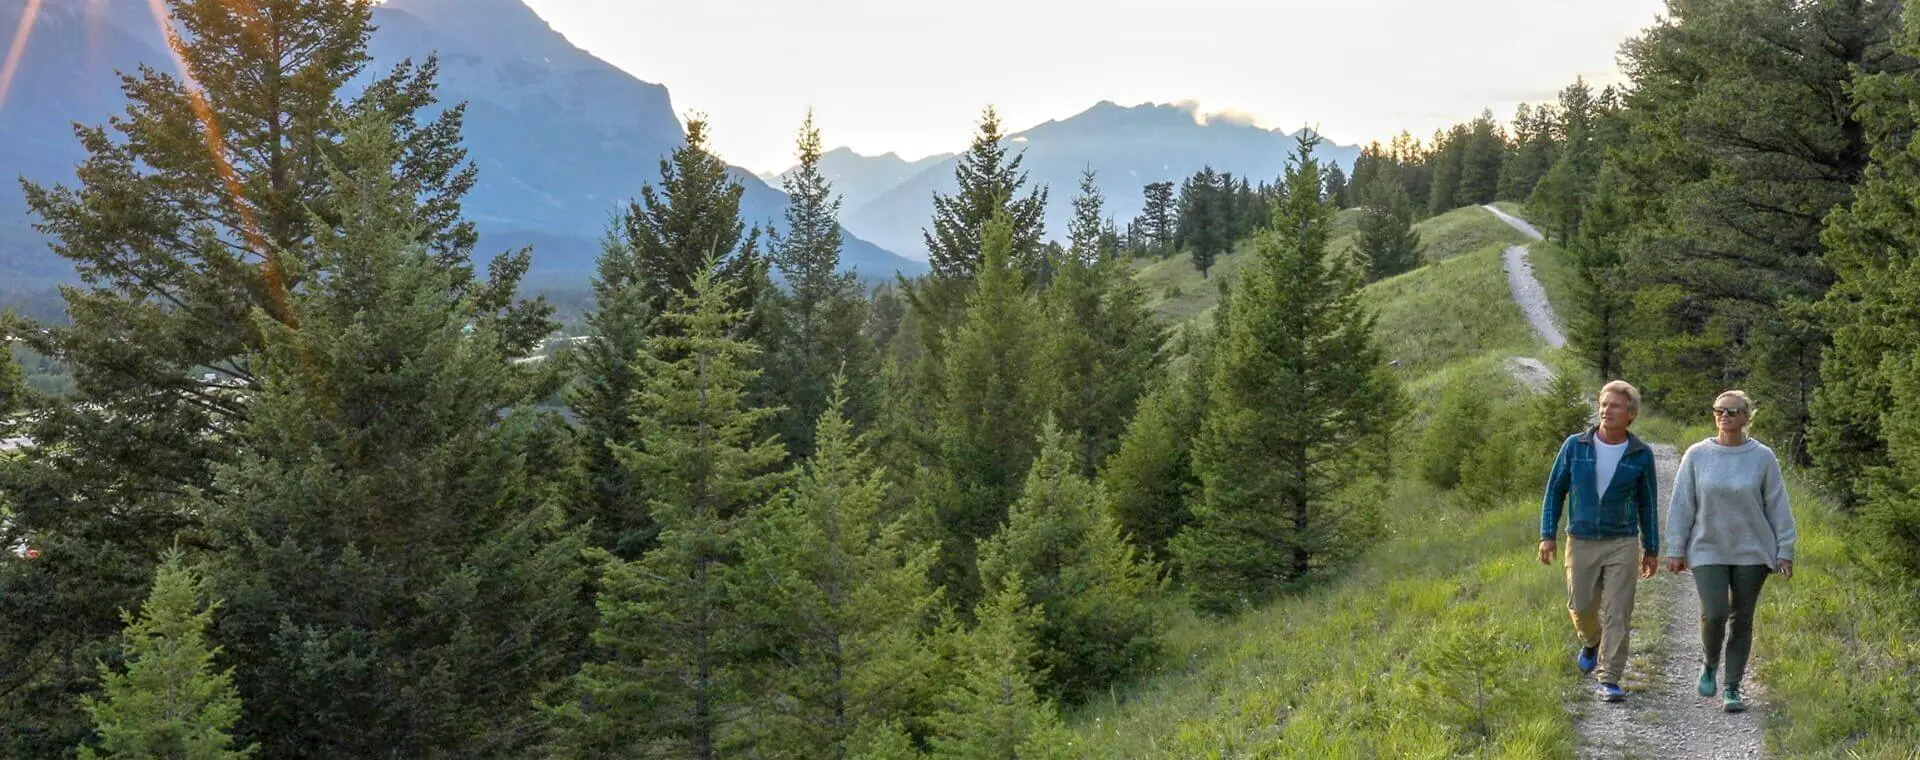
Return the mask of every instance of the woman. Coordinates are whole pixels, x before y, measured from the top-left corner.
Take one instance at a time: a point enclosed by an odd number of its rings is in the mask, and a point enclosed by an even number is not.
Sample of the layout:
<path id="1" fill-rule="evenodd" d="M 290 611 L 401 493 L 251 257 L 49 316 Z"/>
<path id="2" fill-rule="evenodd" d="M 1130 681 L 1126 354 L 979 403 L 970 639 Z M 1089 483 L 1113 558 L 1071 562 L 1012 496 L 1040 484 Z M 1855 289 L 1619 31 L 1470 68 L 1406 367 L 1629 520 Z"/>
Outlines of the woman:
<path id="1" fill-rule="evenodd" d="M 1697 686 L 1700 696 L 1711 697 L 1715 692 L 1716 669 L 1724 662 L 1723 710 L 1736 713 L 1746 709 L 1738 691 L 1751 648 L 1753 619 L 1763 583 L 1773 571 L 1791 579 L 1796 533 L 1779 463 L 1772 449 L 1747 436 L 1755 405 L 1744 391 L 1728 390 L 1716 398 L 1713 408 L 1717 434 L 1688 448 L 1677 471 L 1666 533 L 1665 564 L 1671 573 L 1691 570 L 1700 599 L 1705 664 Z"/>

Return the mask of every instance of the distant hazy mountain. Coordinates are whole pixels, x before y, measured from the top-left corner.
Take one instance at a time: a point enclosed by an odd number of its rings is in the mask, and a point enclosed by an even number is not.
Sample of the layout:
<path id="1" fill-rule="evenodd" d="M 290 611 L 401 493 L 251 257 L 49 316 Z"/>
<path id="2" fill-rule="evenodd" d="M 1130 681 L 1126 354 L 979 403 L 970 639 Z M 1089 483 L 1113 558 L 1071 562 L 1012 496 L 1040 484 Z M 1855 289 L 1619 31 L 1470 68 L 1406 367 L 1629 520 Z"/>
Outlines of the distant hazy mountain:
<path id="1" fill-rule="evenodd" d="M 1287 158 L 1296 148 L 1295 133 L 1260 128 L 1237 120 L 1199 118 L 1190 106 L 1144 104 L 1127 108 L 1105 101 L 1068 119 L 1047 122 L 1007 137 L 1013 150 L 1024 153 L 1029 187 L 1045 185 L 1051 190 L 1046 219 L 1048 238 L 1064 241 L 1082 170 L 1095 169 L 1108 212 L 1122 227 L 1142 209 L 1142 186 L 1157 181 L 1179 181 L 1208 165 L 1255 183 L 1276 181 L 1284 172 Z M 841 219 L 851 231 L 896 253 L 924 259 L 926 255 L 922 231 L 930 225 L 933 192 L 954 193 L 957 156 L 929 166 L 864 205 L 849 204 Z M 1360 148 L 1322 141 L 1315 155 L 1349 170 Z"/>
<path id="2" fill-rule="evenodd" d="M 356 87 L 405 58 L 422 61 L 430 51 L 440 54 L 440 94 L 444 103 L 468 102 L 464 141 L 481 174 L 463 209 L 482 231 L 482 255 L 522 244 L 536 244 L 531 281 L 547 284 L 583 284 L 590 272 L 611 213 L 649 182 L 658 182 L 658 160 L 685 142 L 666 87 L 642 81 L 573 46 L 519 0 L 390 0 L 374 10 L 373 64 Z M 101 124 L 124 107 L 115 70 L 133 71 L 140 63 L 172 69 L 146 0 L 46 0 L 37 19 L 11 95 L 0 111 L 0 176 L 72 184 L 73 166 L 84 157 L 68 124 Z M 45 279 L 71 273 L 27 227 L 17 182 L 0 184 L 0 277 Z M 925 271 L 924 263 L 899 257 L 849 235 L 842 264 L 875 279 Z M 749 223 L 781 224 L 787 197 L 748 171 L 733 172 L 745 188 L 742 211 Z M 0 0 L 0 29 L 16 29 L 27 0 Z"/>
<path id="3" fill-rule="evenodd" d="M 954 157 L 950 152 L 909 161 L 892 152 L 877 156 L 864 156 L 842 146 L 822 154 L 820 164 L 821 173 L 830 180 L 834 190 L 843 198 L 842 213 L 857 209 L 904 183 L 926 169 Z M 776 187 L 780 187 L 780 179 L 792 173 L 798 167 L 793 167 L 767 180 Z"/>

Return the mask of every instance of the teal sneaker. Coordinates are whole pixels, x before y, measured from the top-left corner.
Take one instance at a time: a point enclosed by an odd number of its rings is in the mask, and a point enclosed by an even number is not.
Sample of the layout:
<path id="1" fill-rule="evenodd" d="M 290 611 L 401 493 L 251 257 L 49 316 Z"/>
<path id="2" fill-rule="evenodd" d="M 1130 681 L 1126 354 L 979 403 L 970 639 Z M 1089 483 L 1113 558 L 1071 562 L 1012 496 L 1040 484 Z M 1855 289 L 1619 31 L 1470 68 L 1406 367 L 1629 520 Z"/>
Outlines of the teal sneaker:
<path id="1" fill-rule="evenodd" d="M 1698 694 L 1702 697 L 1710 697 L 1714 696 L 1716 688 L 1715 673 L 1715 668 L 1712 666 L 1705 666 L 1699 678 L 1698 685 Z"/>
<path id="2" fill-rule="evenodd" d="M 1728 713 L 1737 713 L 1745 711 L 1746 707 L 1739 694 L 1737 687 L 1730 687 L 1725 689 L 1722 695 L 1723 701 L 1723 710 Z"/>

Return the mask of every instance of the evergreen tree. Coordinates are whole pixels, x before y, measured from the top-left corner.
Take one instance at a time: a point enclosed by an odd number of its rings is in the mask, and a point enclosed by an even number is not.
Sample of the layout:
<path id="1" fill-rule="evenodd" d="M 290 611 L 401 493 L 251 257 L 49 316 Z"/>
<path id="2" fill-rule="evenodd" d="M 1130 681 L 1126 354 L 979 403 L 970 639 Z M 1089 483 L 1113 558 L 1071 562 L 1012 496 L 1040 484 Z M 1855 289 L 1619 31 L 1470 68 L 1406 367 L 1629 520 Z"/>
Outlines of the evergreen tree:
<path id="1" fill-rule="evenodd" d="M 1007 587 L 1024 589 L 1027 601 L 1042 613 L 1035 633 L 1041 688 L 1054 700 L 1075 701 L 1145 668 L 1160 651 L 1161 622 L 1156 617 L 1151 599 L 1160 589 L 1154 568 L 1138 562 L 1113 519 L 1107 495 L 1099 485 L 1077 473 L 1071 443 L 1049 419 L 1041 432 L 1041 452 L 1027 477 L 1021 497 L 1012 507 L 1006 524 L 981 549 L 980 574 L 988 597 Z"/>
<path id="2" fill-rule="evenodd" d="M 1450 131 L 1436 130 L 1431 151 L 1425 158 L 1425 164 L 1431 177 L 1426 206 L 1429 215 L 1439 215 L 1464 204 L 1461 183 L 1466 170 L 1466 162 L 1471 135 L 1466 125 L 1455 125 Z"/>
<path id="3" fill-rule="evenodd" d="M 416 232 L 442 268 L 469 274 L 475 229 L 460 219 L 460 200 L 476 179 L 460 145 L 463 107 L 438 108 L 435 59 L 368 72 L 371 2 L 329 0 L 166 0 L 184 76 L 148 68 L 120 77 L 127 108 L 106 124 L 75 129 L 85 153 L 75 187 L 24 184 L 28 208 L 85 285 L 65 291 L 68 323 L 15 331 L 33 350 L 71 363 L 75 389 L 68 403 L 49 407 L 24 430 L 41 445 L 27 465 L 10 470 L 0 492 L 26 494 L 8 520 L 20 533 L 62 536 L 72 553 L 92 561 L 41 564 L 36 595 L 0 594 L 0 611 L 19 631 L 18 652 L 74 652 L 98 648 L 119 629 L 117 610 L 131 607 L 149 586 L 153 564 L 171 537 L 200 523 L 191 495 L 216 489 L 211 472 L 234 455 L 235 438 L 213 433 L 244 425 L 253 396 L 228 390 L 257 385 L 256 369 L 248 363 L 265 338 L 249 315 L 256 308 L 288 321 L 288 296 L 309 272 L 314 228 L 344 224 L 343 214 L 329 205 L 328 166 L 354 171 L 341 146 L 343 117 L 377 115 L 389 121 L 402 150 L 387 170 L 408 193 Z M 73 695 L 90 688 L 92 658 L 58 657 L 35 669 L 0 668 L 0 693 L 33 704 L 13 731 L 0 731 L 0 749 L 39 743 L 71 749 L 86 726 Z M 522 354 L 550 329 L 545 304 L 513 301 L 527 253 L 495 257 L 484 281 L 457 275 L 446 283 L 479 304 L 505 352 Z M 349 81 L 358 83 L 358 95 L 342 100 Z"/>
<path id="4" fill-rule="evenodd" d="M 1031 630 L 1040 623 L 1039 611 L 1025 604 L 1026 593 L 1016 581 L 986 600 L 976 614 L 979 622 L 973 630 L 963 634 L 957 648 L 959 680 L 948 690 L 942 710 L 934 717 L 933 758 L 940 760 L 992 760 L 1015 757 L 1024 760 L 1063 760 L 1070 756 L 1071 738 L 1053 704 L 1035 693 L 1031 664 L 1034 647 Z"/>
<path id="5" fill-rule="evenodd" d="M 615 231 L 605 238 L 592 285 L 595 309 L 585 317 L 590 338 L 574 352 L 576 383 L 567 393 L 567 403 L 580 422 L 578 467 L 584 491 L 573 506 L 576 519 L 593 522 L 592 543 L 625 560 L 637 559 L 655 540 L 655 527 L 648 509 L 645 484 L 619 462 L 613 447 L 636 438 L 635 422 L 629 414 L 631 398 L 642 382 L 636 362 L 654 321 L 644 278 L 632 249 L 620 234 L 628 222 L 624 212 L 614 218 Z"/>
<path id="6" fill-rule="evenodd" d="M 1049 319 L 1047 364 L 1059 372 L 1059 395 L 1049 403 L 1053 412 L 1075 442 L 1077 466 L 1083 475 L 1090 478 L 1113 449 L 1148 381 L 1160 365 L 1164 335 L 1146 304 L 1146 294 L 1124 263 L 1100 256 L 1098 235 L 1075 240 L 1073 251 L 1044 295 Z M 1082 194 L 1075 199 L 1075 231 L 1090 232 L 1100 215 L 1101 200 L 1091 171 L 1083 177 Z"/>
<path id="7" fill-rule="evenodd" d="M 206 634 L 217 604 L 203 606 L 203 583 L 178 552 L 167 554 L 158 567 L 151 593 L 142 605 L 140 615 L 124 614 L 127 627 L 122 651 L 127 670 L 123 674 L 101 664 L 102 698 L 83 697 L 83 707 L 93 718 L 98 739 L 95 746 L 80 746 L 79 758 L 181 758 L 185 760 L 228 760 L 251 756 L 257 747 L 232 748 L 231 730 L 242 709 L 229 672 L 214 672 L 214 660 L 221 650 L 208 642 Z"/>
<path id="8" fill-rule="evenodd" d="M 1626 242 L 1622 239 L 1626 222 L 1636 212 L 1631 207 L 1640 202 L 1631 197 L 1639 194 L 1626 184 L 1628 180 L 1613 166 L 1607 166 L 1602 172 L 1580 218 L 1580 228 L 1569 249 L 1574 268 L 1577 291 L 1567 336 L 1569 344 L 1584 363 L 1603 377 L 1616 377 L 1620 375 L 1621 345 L 1627 334 L 1628 315 L 1632 307 L 1632 295 L 1620 251 Z"/>
<path id="9" fill-rule="evenodd" d="M 858 425 L 869 424 L 873 417 L 872 381 L 877 375 L 874 353 L 861 334 L 866 320 L 866 300 L 856 272 L 839 272 L 842 235 L 837 216 L 841 201 L 820 169 L 821 139 L 809 113 L 798 140 L 798 166 L 784 177 L 784 189 L 791 200 L 786 210 L 787 235 L 771 235 L 770 246 L 773 261 L 790 287 L 783 333 L 772 347 L 770 364 L 778 401 L 786 408 L 778 427 L 794 457 L 811 455 L 816 422 L 826 408 L 835 375 L 847 377 L 845 413 Z"/>
<path id="10" fill-rule="evenodd" d="M 1360 540 L 1369 506 L 1355 487 L 1383 458 L 1376 441 L 1400 415 L 1399 391 L 1370 335 L 1375 319 L 1360 305 L 1360 278 L 1345 258 L 1327 251 L 1334 211 L 1311 190 L 1322 186 L 1322 169 L 1312 154 L 1315 140 L 1304 137 L 1287 175 L 1288 199 L 1277 212 L 1273 231 L 1257 238 L 1258 262 L 1242 270 L 1215 359 L 1205 416 L 1194 457 L 1203 486 L 1194 524 L 1174 540 L 1172 550 L 1202 609 L 1223 613 L 1263 599 L 1279 587 L 1343 556 Z"/>
<path id="11" fill-rule="evenodd" d="M 738 212 L 744 188 L 728 174 L 727 164 L 707 149 L 707 125 L 699 119 L 688 122 L 686 142 L 659 163 L 660 184 L 642 186 L 640 200 L 630 203 L 624 220 L 627 245 L 631 248 L 650 313 L 663 314 L 719 261 L 714 274 L 729 283 L 729 308 L 745 312 L 742 327 L 748 335 L 758 337 L 765 333 L 764 316 L 755 309 L 769 288 L 766 258 L 758 252 L 759 228 L 748 231 Z M 672 330 L 676 326 L 668 322 L 657 329 Z"/>
<path id="12" fill-rule="evenodd" d="M 1175 200 L 1173 183 L 1164 181 L 1144 185 L 1144 207 L 1140 218 L 1142 232 L 1148 244 L 1143 247 L 1157 257 L 1165 257 L 1173 253 L 1178 211 Z"/>
<path id="13" fill-rule="evenodd" d="M 1055 369 L 1045 363 L 1042 316 L 1019 271 L 1009 261 L 1015 233 L 1012 221 L 1003 215 L 989 225 L 985 241 L 985 257 L 965 317 L 945 358 L 943 393 L 933 414 L 935 457 L 927 496 L 940 526 L 941 564 L 935 578 L 964 609 L 978 599 L 976 544 L 992 535 L 1002 522 L 1035 455 L 1040 421 L 1050 400 L 1057 395 Z"/>
<path id="14" fill-rule="evenodd" d="M 1175 245 L 1188 251 L 1196 269 L 1206 277 L 1218 256 L 1230 251 L 1234 239 L 1235 211 L 1230 180 L 1207 166 L 1186 180 L 1181 188 Z"/>
<path id="15" fill-rule="evenodd" d="M 1550 106 L 1542 106 L 1537 109 L 1523 103 L 1518 106 L 1514 120 L 1514 150 L 1510 152 L 1501 169 L 1499 200 L 1525 202 L 1554 163 L 1556 147 L 1553 120 L 1556 114 Z"/>
<path id="16" fill-rule="evenodd" d="M 856 753 L 861 736 L 911 722 L 928 710 L 933 694 L 925 693 L 935 664 L 920 634 L 940 597 L 928 580 L 937 549 L 909 539 L 904 520 L 885 520 L 882 511 L 887 484 L 842 413 L 844 398 L 834 395 L 819 421 L 815 457 L 791 474 L 797 484 L 748 532 L 735 594 L 744 603 L 740 612 L 754 623 L 754 649 L 771 654 L 761 681 L 769 725 L 762 742 L 797 757 L 844 758 Z"/>
<path id="17" fill-rule="evenodd" d="M 1024 155 L 1010 156 L 996 111 L 989 106 L 984 113 L 969 151 L 960 158 L 956 169 L 957 193 L 951 196 L 935 192 L 933 228 L 924 234 L 933 275 L 944 278 L 972 278 L 984 262 L 985 230 L 996 215 L 1007 215 L 1012 230 L 1007 259 L 1033 282 L 1041 282 L 1044 268 L 1044 212 L 1049 190 L 1040 186 L 1022 198 L 1018 194 L 1026 182 L 1026 173 L 1020 169 Z"/>
<path id="18" fill-rule="evenodd" d="M 1102 219 L 1104 200 L 1097 183 L 1097 175 L 1090 167 L 1082 171 L 1078 195 L 1072 201 L 1074 215 L 1069 224 L 1069 259 L 1087 269 L 1092 269 L 1103 260 L 1103 234 L 1105 230 Z"/>
<path id="19" fill-rule="evenodd" d="M 1858 77 L 1908 70 L 1913 62 L 1893 49 L 1901 4 L 1838 2 L 1763 4 L 1716 0 L 1674 6 L 1672 14 L 1623 47 L 1625 65 L 1635 74 L 1630 98 L 1631 144 L 1610 152 L 1658 198 L 1630 227 L 1634 246 L 1624 253 L 1638 271 L 1633 335 L 1624 350 L 1624 372 L 1642 379 L 1654 404 L 1670 397 L 1696 404 L 1727 387 L 1742 387 L 1769 401 L 1769 413 L 1756 420 L 1756 434 L 1773 442 L 1789 463 L 1806 461 L 1807 404 L 1820 384 L 1819 356 L 1828 338 L 1804 307 L 1822 299 L 1833 282 L 1821 237 L 1829 211 L 1851 204 L 1855 188 L 1865 178 L 1872 147 L 1851 89 Z M 1756 50 L 1753 40 L 1777 41 Z"/>
<path id="20" fill-rule="evenodd" d="M 1420 233 L 1413 228 L 1411 202 L 1396 175 L 1386 174 L 1375 179 L 1368 189 L 1354 245 L 1355 249 L 1364 258 L 1368 281 L 1377 281 L 1414 269 L 1420 265 Z"/>
<path id="21" fill-rule="evenodd" d="M 1508 147 L 1506 137 L 1495 122 L 1490 111 L 1484 112 L 1470 124 L 1467 141 L 1460 159 L 1461 171 L 1456 203 L 1462 205 L 1492 203 L 1498 195 L 1500 168 L 1504 162 Z"/>
<path id="22" fill-rule="evenodd" d="M 645 382 L 631 409 L 640 426 L 639 440 L 616 447 L 622 462 L 650 484 L 652 513 L 660 531 L 657 547 L 632 563 L 609 558 L 597 603 L 601 622 L 591 636 L 600 654 L 582 666 L 572 685 L 577 698 L 554 710 L 558 725 L 554 750 L 568 756 L 711 758 L 727 754 L 735 736 L 730 724 L 749 704 L 741 601 L 729 590 L 738 569 L 740 526 L 752 523 L 786 476 L 775 469 L 786 455 L 777 440 L 754 440 L 754 429 L 778 410 L 745 408 L 747 388 L 758 373 L 750 367 L 758 347 L 735 336 L 747 313 L 731 306 L 739 294 L 712 258 L 663 317 L 672 327 L 648 338 L 642 358 Z"/>
<path id="23" fill-rule="evenodd" d="M 1336 209 L 1344 209 L 1350 207 L 1349 197 L 1347 191 L 1348 183 L 1345 173 L 1337 163 L 1329 167 L 1324 194 L 1329 203 L 1333 203 Z"/>
<path id="24" fill-rule="evenodd" d="M 1854 87 L 1868 139 L 1873 146 L 1873 161 L 1850 206 L 1835 210 L 1824 233 L 1825 259 L 1838 279 L 1818 308 L 1834 339 L 1821 364 L 1822 385 L 1813 401 L 1812 449 L 1824 475 L 1847 504 L 1865 515 L 1866 534 L 1897 575 L 1920 576 L 1920 501 L 1913 496 L 1920 481 L 1920 425 L 1920 389 L 1915 368 L 1920 342 L 1912 333 L 1920 324 L 1920 254 L 1920 215 L 1913 202 L 1920 197 L 1920 148 L 1910 139 L 1919 117 L 1910 107 L 1920 93 L 1920 76 L 1911 70 L 1863 76 Z M 1902 55 L 1920 55 L 1920 20 L 1909 10 L 1898 40 Z"/>
<path id="25" fill-rule="evenodd" d="M 266 339 L 263 353 L 250 362 L 259 377 L 245 424 L 232 432 L 239 456 L 218 468 L 217 487 L 200 504 L 218 548 L 210 576 L 226 604 L 218 635 L 232 658 L 245 709 L 240 736 L 273 758 L 508 753 L 523 750 L 541 725 L 531 703 L 537 689 L 570 670 L 586 628 L 582 533 L 560 531 L 561 512 L 530 465 L 548 424 L 532 416 L 530 392 L 472 298 L 453 282 L 463 275 L 442 265 L 420 241 L 412 191 L 389 173 L 400 154 L 385 123 L 370 117 L 347 133 L 343 151 L 357 171 L 332 175 L 327 206 L 341 211 L 342 230 L 316 229 L 311 266 L 278 317 L 256 309 L 254 323 Z"/>
<path id="26" fill-rule="evenodd" d="M 1188 500 L 1199 487 L 1191 459 L 1192 441 L 1200 425 L 1199 409 L 1183 386 L 1190 381 L 1183 374 L 1161 382 L 1142 399 L 1114 455 L 1107 461 L 1100 478 L 1111 500 L 1113 514 L 1122 531 L 1148 558 L 1158 561 L 1168 558 L 1168 543 L 1193 520 Z"/>

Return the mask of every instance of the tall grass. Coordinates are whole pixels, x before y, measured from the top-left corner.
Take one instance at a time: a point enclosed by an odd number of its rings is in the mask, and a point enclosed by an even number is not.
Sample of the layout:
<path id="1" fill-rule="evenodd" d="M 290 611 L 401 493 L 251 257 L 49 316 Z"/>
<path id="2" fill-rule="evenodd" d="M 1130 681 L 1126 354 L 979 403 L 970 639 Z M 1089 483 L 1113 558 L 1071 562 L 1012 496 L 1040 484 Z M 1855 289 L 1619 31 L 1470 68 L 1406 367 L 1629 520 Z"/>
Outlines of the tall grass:
<path id="1" fill-rule="evenodd" d="M 1911 588 L 1899 588 L 1878 573 L 1870 553 L 1852 537 L 1846 518 L 1810 489 L 1795 483 L 1791 491 L 1798 531 L 1796 570 L 1793 580 L 1769 579 L 1757 617 L 1755 641 L 1758 678 L 1765 686 L 1772 713 L 1767 737 L 1769 749 L 1781 757 L 1920 759 L 1920 599 Z"/>
<path id="2" fill-rule="evenodd" d="M 1088 705 L 1072 717 L 1086 757 L 1133 758 L 1571 757 L 1571 719 L 1562 704 L 1578 681 L 1568 659 L 1570 635 L 1564 616 L 1564 584 L 1557 568 L 1540 567 L 1529 554 L 1537 503 L 1521 495 L 1483 514 L 1450 508 L 1446 495 L 1404 478 L 1396 490 L 1386 536 L 1344 577 L 1293 596 L 1226 626 L 1187 615 L 1170 636 L 1175 661 L 1161 677 Z"/>

